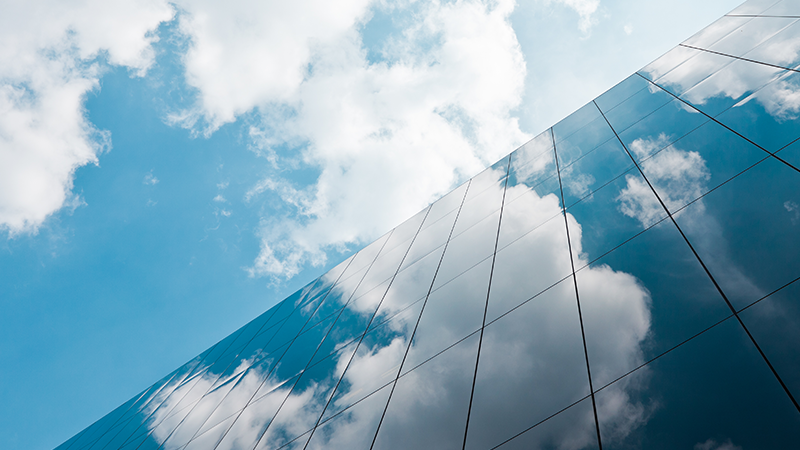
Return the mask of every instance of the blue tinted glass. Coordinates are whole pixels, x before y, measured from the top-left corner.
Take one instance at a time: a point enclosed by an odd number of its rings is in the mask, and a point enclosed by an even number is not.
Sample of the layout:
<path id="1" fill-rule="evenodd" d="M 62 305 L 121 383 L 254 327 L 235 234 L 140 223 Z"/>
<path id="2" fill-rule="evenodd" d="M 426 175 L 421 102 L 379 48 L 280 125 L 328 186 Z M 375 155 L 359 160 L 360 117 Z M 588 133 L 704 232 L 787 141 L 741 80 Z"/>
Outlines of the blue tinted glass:
<path id="1" fill-rule="evenodd" d="M 740 309 L 798 276 L 796 248 L 800 248 L 800 235 L 797 231 L 798 223 L 792 210 L 793 205 L 800 204 L 800 173 L 771 158 L 759 164 L 688 207 L 676 217 L 677 222 L 734 306 Z M 769 185 L 768 195 L 762 190 Z"/>
<path id="2" fill-rule="evenodd" d="M 596 396 L 604 448 L 628 448 L 632 447 L 654 449 L 695 448 L 791 448 L 800 436 L 800 416 L 797 412 L 736 320 L 729 320 L 599 392 Z M 619 408 L 619 399 L 626 399 L 627 409 Z"/>

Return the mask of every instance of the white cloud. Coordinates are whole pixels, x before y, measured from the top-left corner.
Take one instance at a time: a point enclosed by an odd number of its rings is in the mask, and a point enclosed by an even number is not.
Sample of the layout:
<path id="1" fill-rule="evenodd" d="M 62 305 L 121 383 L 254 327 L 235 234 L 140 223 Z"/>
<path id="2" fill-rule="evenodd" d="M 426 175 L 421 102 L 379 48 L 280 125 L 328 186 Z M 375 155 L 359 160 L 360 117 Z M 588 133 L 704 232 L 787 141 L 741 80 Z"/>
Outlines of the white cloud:
<path id="1" fill-rule="evenodd" d="M 707 191 L 706 182 L 711 177 L 704 160 L 698 152 L 681 150 L 669 143 L 674 139 L 662 133 L 654 138 L 638 138 L 628 146 L 641 163 L 642 170 L 659 193 L 661 199 L 670 211 L 674 211 L 700 196 Z M 650 226 L 665 215 L 663 208 L 645 181 L 639 177 L 626 175 L 627 186 L 620 193 L 617 199 L 620 203 L 619 210 L 624 214 L 640 221 L 643 227 Z"/>
<path id="2" fill-rule="evenodd" d="M 797 224 L 800 219 L 800 206 L 794 202 L 789 200 L 789 201 L 784 202 L 783 206 L 791 215 L 791 222 L 793 225 Z"/>
<path id="3" fill-rule="evenodd" d="M 630 24 L 626 24 L 625 26 L 624 24 L 623 31 L 624 31 L 626 35 L 631 35 L 633 32 L 633 26 Z"/>
<path id="4" fill-rule="evenodd" d="M 718 443 L 712 439 L 710 439 L 702 443 L 695 444 L 694 450 L 742 450 L 742 447 L 733 444 L 730 439 L 722 443 Z"/>
<path id="5" fill-rule="evenodd" d="M 247 198 L 270 189 L 296 210 L 296 215 L 285 220 L 265 219 L 261 232 L 262 250 L 250 273 L 293 276 L 305 262 L 323 263 L 326 249 L 368 242 L 449 190 L 457 183 L 526 140 L 511 112 L 520 104 L 526 67 L 508 16 L 515 5 L 507 0 L 490 4 L 475 0 L 444 4 L 439 2 L 396 6 L 411 8 L 413 20 L 399 33 L 390 38 L 383 49 L 387 61 L 369 63 L 355 27 L 331 41 L 318 42 L 309 75 L 287 101 L 295 109 L 282 122 L 265 124 L 259 145 L 299 144 L 305 163 L 317 167 L 321 173 L 315 184 L 302 187 L 271 177 L 253 188 Z"/>
<path id="6" fill-rule="evenodd" d="M 155 177 L 152 170 L 150 172 L 146 174 L 143 180 L 143 184 L 148 185 L 155 185 L 159 183 L 161 181 L 156 177 Z"/>
<path id="7" fill-rule="evenodd" d="M 135 74 L 143 75 L 153 61 L 152 43 L 156 40 L 152 32 L 162 21 L 169 20 L 173 13 L 167 2 L 155 0 L 136 1 L 82 1 L 76 2 L 40 1 L 35 3 L 20 1 L 5 2 L 0 20 L 0 226 L 11 233 L 34 232 L 48 216 L 66 205 L 74 205 L 80 202 L 71 192 L 74 172 L 80 166 L 97 162 L 97 155 L 110 147 L 110 134 L 98 130 L 86 119 L 83 104 L 86 93 L 97 88 L 99 78 L 105 66 L 102 61 L 127 67 Z"/>
<path id="8" fill-rule="evenodd" d="M 593 25 L 596 24 L 596 19 L 595 14 L 600 4 L 600 0 L 554 0 L 572 9 L 579 14 L 580 18 L 579 25 L 579 29 L 584 33 L 588 33 Z"/>
<path id="9" fill-rule="evenodd" d="M 353 27 L 367 13 L 370 0 L 350 0 L 335 2 L 320 0 L 310 0 L 295 2 L 257 2 L 238 0 L 221 3 L 207 0 L 191 1 L 176 1 L 182 11 L 178 18 L 180 31 L 190 39 L 190 46 L 183 58 L 186 71 L 186 82 L 199 91 L 196 107 L 173 114 L 170 119 L 174 123 L 191 128 L 199 123 L 209 133 L 255 107 L 288 100 L 307 76 L 307 70 L 315 47 L 337 37 Z"/>

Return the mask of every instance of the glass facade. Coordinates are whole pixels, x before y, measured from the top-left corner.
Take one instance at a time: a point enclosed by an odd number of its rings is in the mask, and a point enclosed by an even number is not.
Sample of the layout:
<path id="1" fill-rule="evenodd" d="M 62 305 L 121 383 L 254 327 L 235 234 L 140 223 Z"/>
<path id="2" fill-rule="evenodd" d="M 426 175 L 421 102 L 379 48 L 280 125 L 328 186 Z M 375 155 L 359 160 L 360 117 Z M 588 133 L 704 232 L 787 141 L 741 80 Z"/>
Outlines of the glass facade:
<path id="1" fill-rule="evenodd" d="M 575 112 L 58 447 L 62 450 L 216 450 L 453 448 L 492 449 L 684 448 L 701 450 L 797 447 L 800 436 L 800 180 L 800 1 L 751 0 Z"/>

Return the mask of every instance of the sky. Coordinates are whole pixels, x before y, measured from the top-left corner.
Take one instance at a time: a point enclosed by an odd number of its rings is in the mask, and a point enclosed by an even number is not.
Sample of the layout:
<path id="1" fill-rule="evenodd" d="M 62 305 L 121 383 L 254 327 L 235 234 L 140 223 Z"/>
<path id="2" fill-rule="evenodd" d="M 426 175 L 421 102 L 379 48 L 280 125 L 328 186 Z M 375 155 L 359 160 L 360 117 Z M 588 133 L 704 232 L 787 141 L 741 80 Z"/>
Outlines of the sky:
<path id="1" fill-rule="evenodd" d="M 270 2 L 235 0 L 224 3 L 205 1 L 9 1 L 0 6 L 0 304 L 0 449 L 52 448 L 469 178 L 738 5 L 739 0 L 673 1 L 596 0 L 456 1 L 365 0 Z"/>

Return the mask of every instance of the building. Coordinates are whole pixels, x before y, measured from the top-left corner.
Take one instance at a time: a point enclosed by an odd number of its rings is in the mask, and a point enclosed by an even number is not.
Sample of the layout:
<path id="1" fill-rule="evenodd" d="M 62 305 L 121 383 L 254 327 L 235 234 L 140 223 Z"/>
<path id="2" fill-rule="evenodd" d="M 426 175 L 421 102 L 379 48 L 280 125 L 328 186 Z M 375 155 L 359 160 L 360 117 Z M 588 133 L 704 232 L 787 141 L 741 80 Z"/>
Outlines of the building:
<path id="1" fill-rule="evenodd" d="M 58 447 L 62 450 L 212 450 L 447 448 L 486 449 L 683 448 L 703 450 L 796 447 L 800 432 L 800 134 L 800 1 L 751 0 L 575 112 Z"/>

